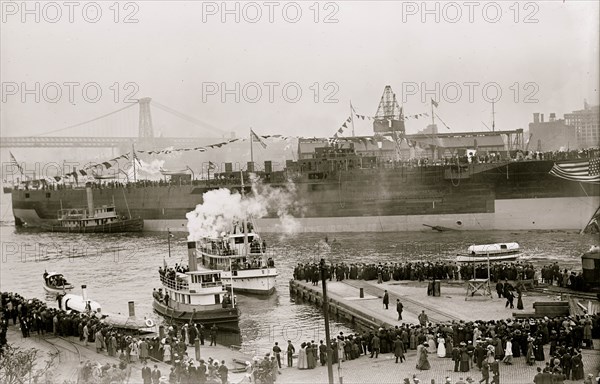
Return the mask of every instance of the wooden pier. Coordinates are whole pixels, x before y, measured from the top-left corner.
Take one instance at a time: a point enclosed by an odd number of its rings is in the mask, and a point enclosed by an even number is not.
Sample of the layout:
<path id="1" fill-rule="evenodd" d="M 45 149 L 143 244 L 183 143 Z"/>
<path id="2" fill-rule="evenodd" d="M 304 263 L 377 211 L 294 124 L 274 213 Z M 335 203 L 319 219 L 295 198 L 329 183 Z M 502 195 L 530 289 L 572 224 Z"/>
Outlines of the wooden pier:
<path id="1" fill-rule="evenodd" d="M 552 297 L 528 290 L 523 297 L 525 308 L 521 313 L 505 307 L 506 299 L 499 299 L 494 292 L 492 297 L 477 297 L 465 302 L 465 283 L 447 282 L 442 285 L 440 297 L 427 296 L 427 282 L 389 282 L 381 284 L 371 281 L 345 279 L 339 282 L 333 281 L 327 283 L 328 293 L 329 311 L 331 315 L 360 332 L 368 331 L 381 327 L 393 327 L 402 323 L 419 324 L 418 315 L 423 311 L 427 314 L 429 322 L 438 323 L 448 323 L 454 321 L 488 320 L 511 317 L 522 317 L 533 312 L 535 303 L 556 300 L 556 296 Z M 297 302 L 311 303 L 322 309 L 323 300 L 321 285 L 313 285 L 309 282 L 289 280 L 290 296 Z M 398 320 L 396 305 L 397 298 L 403 304 L 402 320 Z M 389 308 L 385 310 L 382 301 L 385 290 L 389 293 Z M 557 301 L 558 306 L 568 303 Z"/>
<path id="2" fill-rule="evenodd" d="M 328 292 L 329 312 L 339 320 L 351 324 L 353 328 L 360 332 L 369 331 L 374 328 L 385 327 L 393 327 L 402 323 L 418 323 L 417 316 L 422 310 L 426 311 L 430 321 L 437 322 L 444 322 L 461 319 L 457 316 L 443 311 L 435 306 L 410 297 L 406 295 L 398 294 L 390 289 L 389 285 L 375 286 L 367 281 L 359 280 L 345 280 L 341 282 L 328 282 Z M 323 301 L 321 285 L 315 286 L 304 281 L 290 280 L 289 284 L 290 294 L 297 302 L 307 302 L 322 308 Z M 396 299 L 400 299 L 404 307 L 403 320 L 397 321 Z M 385 289 L 388 289 L 389 301 L 389 309 L 383 310 L 382 299 Z"/>

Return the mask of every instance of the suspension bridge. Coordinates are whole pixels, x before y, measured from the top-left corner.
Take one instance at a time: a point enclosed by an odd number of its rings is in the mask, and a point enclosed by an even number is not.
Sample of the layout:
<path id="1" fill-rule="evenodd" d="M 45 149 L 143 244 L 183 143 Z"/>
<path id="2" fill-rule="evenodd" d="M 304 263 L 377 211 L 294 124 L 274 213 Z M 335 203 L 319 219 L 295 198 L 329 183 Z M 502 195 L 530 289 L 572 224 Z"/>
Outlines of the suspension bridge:
<path id="1" fill-rule="evenodd" d="M 233 134 L 224 131 L 208 123 L 180 112 L 151 99 L 146 97 L 119 109 L 80 123 L 42 133 L 37 135 L 20 137 L 13 136 L 3 137 L 0 141 L 0 148 L 82 148 L 86 147 L 99 148 L 129 148 L 133 145 L 144 148 L 154 148 L 174 146 L 200 146 L 212 143 L 226 136 L 230 138 Z M 164 137 L 155 135 L 151 110 L 151 105 L 159 110 L 164 114 L 177 117 L 185 125 L 211 132 L 203 137 Z M 134 120 L 135 106 L 138 106 L 137 122 L 138 130 L 137 136 L 121 136 L 122 132 L 126 132 L 136 125 Z M 75 131 L 79 131 L 79 135 L 60 136 L 55 134 Z"/>

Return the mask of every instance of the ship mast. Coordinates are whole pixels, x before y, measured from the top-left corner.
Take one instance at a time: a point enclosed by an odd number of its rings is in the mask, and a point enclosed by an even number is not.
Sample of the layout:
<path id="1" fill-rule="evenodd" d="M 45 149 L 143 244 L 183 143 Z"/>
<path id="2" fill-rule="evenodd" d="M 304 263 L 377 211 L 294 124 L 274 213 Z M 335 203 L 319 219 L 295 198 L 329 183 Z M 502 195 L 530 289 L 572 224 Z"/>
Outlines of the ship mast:
<path id="1" fill-rule="evenodd" d="M 354 117 L 354 109 L 350 100 L 350 112 L 352 128 L 352 137 L 356 136 L 355 135 Z"/>
<path id="2" fill-rule="evenodd" d="M 134 182 L 137 182 L 136 173 L 136 168 L 135 164 L 136 160 L 136 156 L 133 142 L 132 145 L 132 152 L 133 162 L 132 160 L 133 166 L 133 170 Z"/>
<path id="3" fill-rule="evenodd" d="M 253 154 L 253 139 L 252 126 L 250 129 L 250 148 L 251 162 L 253 167 L 254 167 Z M 243 184 L 243 175 L 242 177 L 242 186 Z M 242 197 L 243 195 L 243 189 L 242 191 Z"/>
<path id="4" fill-rule="evenodd" d="M 244 242 L 244 256 L 248 257 L 248 229 L 246 217 L 246 212 L 242 212 L 243 215 L 242 222 L 244 237 L 243 236 Z M 245 196 L 244 185 L 244 179 L 242 170 L 240 170 L 241 180 L 241 190 L 242 200 L 243 200 Z"/>

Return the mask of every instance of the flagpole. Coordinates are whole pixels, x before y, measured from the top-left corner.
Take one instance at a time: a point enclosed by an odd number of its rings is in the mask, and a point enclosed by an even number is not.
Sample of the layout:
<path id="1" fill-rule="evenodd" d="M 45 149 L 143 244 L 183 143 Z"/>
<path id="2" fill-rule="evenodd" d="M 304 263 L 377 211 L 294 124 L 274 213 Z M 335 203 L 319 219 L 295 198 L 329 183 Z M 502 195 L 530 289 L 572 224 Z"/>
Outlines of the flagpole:
<path id="1" fill-rule="evenodd" d="M 432 117 L 431 115 L 432 119 L 432 126 L 435 125 L 434 114 L 434 106 L 433 99 L 431 99 L 431 111 Z M 432 128 L 433 130 L 433 127 Z"/>
<path id="2" fill-rule="evenodd" d="M 350 99 L 350 111 L 352 127 L 352 135 L 354 138 L 355 134 L 354 117 L 354 110 Z"/>
<path id="3" fill-rule="evenodd" d="M 252 165 L 254 165 L 253 156 L 253 137 L 252 128 L 250 128 L 250 147 L 251 161 Z"/>
<path id="4" fill-rule="evenodd" d="M 134 178 L 134 182 L 137 182 L 136 173 L 136 166 L 135 168 L 136 157 L 135 152 L 134 145 L 132 142 L 132 146 L 133 168 Z"/>
<path id="5" fill-rule="evenodd" d="M 167 228 L 168 230 L 168 253 L 170 259 L 171 256 L 171 245 L 170 243 L 171 233 L 169 228 Z"/>

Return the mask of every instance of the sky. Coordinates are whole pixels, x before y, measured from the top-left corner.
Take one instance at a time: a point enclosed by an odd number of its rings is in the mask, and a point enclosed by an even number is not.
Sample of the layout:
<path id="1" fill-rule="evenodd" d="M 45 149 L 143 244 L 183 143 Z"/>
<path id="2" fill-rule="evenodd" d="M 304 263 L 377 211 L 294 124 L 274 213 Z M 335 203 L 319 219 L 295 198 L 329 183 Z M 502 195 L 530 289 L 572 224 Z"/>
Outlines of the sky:
<path id="1" fill-rule="evenodd" d="M 39 135 L 83 122 L 125 107 L 143 96 L 204 123 L 201 127 L 152 107 L 155 135 L 182 137 L 220 137 L 225 131 L 246 137 L 251 126 L 259 134 L 330 138 L 350 115 L 350 102 L 360 115 L 374 116 L 385 85 L 393 88 L 406 116 L 431 112 L 431 99 L 437 100 L 437 123 L 441 132 L 482 131 L 492 127 L 492 99 L 494 103 L 496 130 L 527 128 L 534 112 L 563 114 L 583 108 L 583 103 L 598 104 L 599 62 L 599 3 L 595 1 L 550 1 L 527 2 L 402 2 L 398 1 L 200 2 L 192 1 L 74 2 L 73 9 L 63 3 L 29 2 L 29 14 L 19 2 L 3 1 L 0 41 L 2 96 L 0 115 L 1 137 Z M 110 117 L 82 127 L 59 131 L 53 135 L 137 136 L 137 105 Z M 415 133 L 431 122 L 428 117 L 406 121 L 407 133 Z M 356 135 L 373 135 L 369 121 L 356 121 Z"/>

